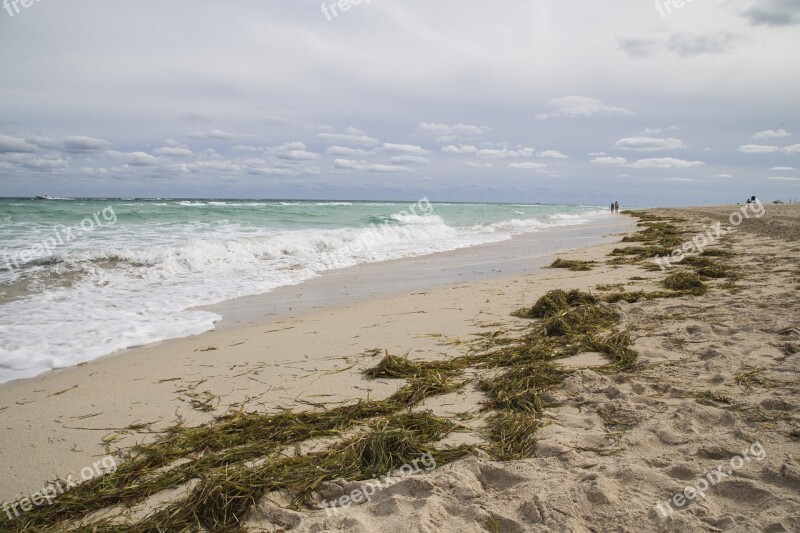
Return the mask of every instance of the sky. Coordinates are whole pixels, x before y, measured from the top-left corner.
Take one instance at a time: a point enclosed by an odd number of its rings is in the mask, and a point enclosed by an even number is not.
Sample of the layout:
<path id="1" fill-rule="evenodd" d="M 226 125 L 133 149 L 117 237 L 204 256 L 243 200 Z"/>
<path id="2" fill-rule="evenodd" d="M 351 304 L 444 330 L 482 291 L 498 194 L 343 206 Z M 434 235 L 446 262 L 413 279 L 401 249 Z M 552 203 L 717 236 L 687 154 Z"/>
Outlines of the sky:
<path id="1" fill-rule="evenodd" d="M 199 0 L 13 0 L 0 9 L 0 196 L 171 197 L 338 199 L 465 201 L 620 204 L 641 206 L 737 203 L 754 194 L 767 201 L 800 197 L 800 0 L 505 0 L 495 3 L 458 0 L 233 0 L 226 2 Z"/>

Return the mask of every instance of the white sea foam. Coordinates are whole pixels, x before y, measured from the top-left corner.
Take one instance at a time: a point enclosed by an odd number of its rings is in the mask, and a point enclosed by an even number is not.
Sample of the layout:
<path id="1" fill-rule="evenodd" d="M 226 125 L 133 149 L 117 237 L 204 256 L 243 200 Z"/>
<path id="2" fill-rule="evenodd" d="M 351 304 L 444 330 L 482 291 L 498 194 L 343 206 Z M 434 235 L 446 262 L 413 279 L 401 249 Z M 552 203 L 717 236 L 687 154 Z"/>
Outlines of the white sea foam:
<path id="1" fill-rule="evenodd" d="M 74 365 L 124 348 L 209 331 L 220 317 L 208 312 L 187 309 L 241 296 L 266 292 L 282 286 L 300 283 L 326 271 L 366 263 L 428 254 L 508 239 L 517 234 L 554 226 L 578 224 L 588 221 L 593 214 L 557 214 L 541 219 L 517 219 L 460 227 L 449 226 L 439 215 L 416 215 L 403 212 L 389 216 L 386 223 L 354 228 L 277 230 L 248 227 L 229 221 L 183 223 L 180 229 L 155 223 L 139 227 L 126 238 L 122 224 L 114 240 L 99 240 L 90 247 L 57 251 L 46 264 L 33 266 L 26 274 L 35 280 L 56 275 L 70 277 L 71 283 L 36 292 L 3 305 L 0 320 L 0 381 L 29 377 L 50 369 Z M 163 237 L 169 231 L 171 242 L 143 245 L 145 238 Z M 179 201 L 179 206 L 201 207 L 207 202 Z M 226 202 L 208 202 L 217 206 Z"/>

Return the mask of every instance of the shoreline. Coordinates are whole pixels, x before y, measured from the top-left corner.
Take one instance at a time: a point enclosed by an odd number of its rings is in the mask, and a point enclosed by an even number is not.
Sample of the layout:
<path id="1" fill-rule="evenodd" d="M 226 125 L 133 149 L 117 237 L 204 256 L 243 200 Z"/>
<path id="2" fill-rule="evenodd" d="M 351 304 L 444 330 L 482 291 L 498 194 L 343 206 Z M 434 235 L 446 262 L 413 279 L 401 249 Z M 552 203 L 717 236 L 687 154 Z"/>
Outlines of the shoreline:
<path id="1" fill-rule="evenodd" d="M 40 380 L 11 406 L 0 388 L 0 410 L 18 426 L 3 433 L 0 443 L 9 454 L 0 494 L 41 489 L 36 479 L 54 468 L 73 472 L 93 463 L 87 459 L 107 452 L 98 441 L 112 449 L 153 441 L 156 432 L 179 422 L 182 429 L 260 423 L 285 414 L 289 430 L 294 416 L 338 416 L 339 409 L 387 405 L 419 377 L 365 379 L 364 372 L 388 364 L 384 354 L 407 355 L 411 364 L 434 369 L 489 354 L 500 367 L 466 366 L 460 387 L 439 389 L 406 413 L 415 421 L 457 421 L 459 428 L 434 438 L 437 468 L 384 488 L 365 502 L 345 497 L 365 493 L 371 476 L 328 478 L 314 489 L 315 498 L 346 503 L 333 514 L 311 502 L 298 508 L 282 493 L 259 494 L 243 523 L 254 531 L 376 530 L 509 531 L 586 530 L 601 522 L 611 529 L 792 531 L 799 522 L 800 463 L 791 454 L 799 438 L 800 312 L 795 291 L 800 290 L 800 247 L 792 237 L 800 226 L 800 208 L 773 207 L 753 226 L 745 224 L 705 250 L 711 253 L 662 273 L 649 258 L 696 236 L 713 218 L 697 210 L 653 210 L 641 215 L 650 233 L 557 255 L 565 260 L 592 261 L 590 271 L 556 269 L 453 285 L 313 311 L 273 323 L 219 329 L 204 336 L 138 350 L 136 357 L 114 356 Z M 530 306 L 552 289 L 590 291 L 599 301 L 572 317 L 598 316 L 585 338 L 552 330 L 540 320 L 509 315 L 512 311 Z M 518 415 L 534 423 L 519 448 L 526 460 L 500 461 L 493 450 L 498 441 L 485 428 L 502 413 L 514 421 Z M 270 480 L 272 463 L 306 465 L 302 475 L 316 479 L 313 453 L 337 442 L 324 438 L 301 439 L 258 472 Z M 540 405 L 529 412 L 501 410 L 502 397 L 486 393 L 486 383 L 518 387 L 514 372 L 532 372 L 533 386 L 519 390 Z M 177 495 L 171 492 L 122 510 L 135 521 L 143 518 Z M 580 352 L 600 338 L 613 338 L 634 351 Z M 537 372 L 551 364 L 559 379 L 538 391 Z M 727 463 L 732 470 L 700 483 L 707 473 Z M 238 430 L 234 441 L 246 446 L 249 433 Z M 679 290 L 665 281 L 674 276 L 687 286 Z M 609 311 L 618 325 L 602 325 Z M 506 356 L 523 358 L 503 368 Z M 737 208 L 721 207 L 711 211 L 720 215 Z M 577 356 L 568 350 L 572 342 L 579 342 Z M 486 353 L 494 346 L 511 352 Z M 239 486 L 225 478 L 222 487 Z"/>
<path id="2" fill-rule="evenodd" d="M 551 232 L 535 232 L 505 241 L 419 257 L 352 267 L 262 295 L 231 300 L 213 307 L 229 317 L 211 331 L 119 351 L 72 367 L 57 369 L 33 377 L 0 384 L 0 411 L 8 424 L 0 439 L 2 450 L 46 448 L 47 453 L 10 453 L 0 472 L 0 500 L 18 497 L 17 492 L 37 490 L 47 480 L 77 470 L 105 448 L 100 439 L 118 431 L 68 429 L 80 427 L 125 429 L 128 425 L 158 421 L 157 428 L 183 416 L 190 423 L 200 423 L 248 400 L 247 389 L 265 384 L 256 374 L 267 372 L 267 365 L 283 368 L 279 374 L 291 382 L 298 375 L 294 368 L 310 359 L 332 372 L 351 365 L 334 363 L 339 357 L 354 358 L 366 350 L 379 347 L 401 353 L 409 349 L 435 358 L 440 352 L 438 333 L 470 335 L 470 323 L 489 322 L 507 318 L 508 300 L 500 297 L 503 289 L 517 283 L 551 286 L 551 280 L 582 274 L 558 270 L 540 270 L 558 255 L 600 257 L 614 246 L 620 235 L 636 223 L 628 217 L 614 217 L 598 223 L 554 228 Z M 433 265 L 451 267 L 440 280 L 430 279 L 433 288 L 384 293 L 369 290 L 392 276 L 398 266 L 410 263 L 425 271 Z M 336 389 L 351 381 L 349 373 L 317 394 L 330 394 L 330 401 L 388 393 L 394 385 L 370 384 L 368 389 L 338 393 Z M 276 389 L 257 408 L 298 405 L 287 392 L 284 379 L 275 379 L 264 387 Z M 345 295 L 338 293 L 321 305 L 319 297 L 333 287 L 359 282 L 367 269 L 373 285 L 361 285 L 367 294 Z M 535 251 L 528 244 L 544 239 L 552 244 L 554 234 L 563 237 L 569 251 Z M 463 258 L 474 260 L 488 251 L 493 265 L 470 271 L 456 268 Z M 263 313 L 263 299 L 279 298 L 285 305 L 285 313 Z M 386 318 L 386 309 L 395 309 L 395 331 L 383 333 L 389 324 L 378 327 L 376 317 Z M 437 307 L 453 316 L 438 316 L 431 325 L 426 308 Z M 216 407 L 208 413 L 192 408 L 191 403 L 209 401 Z M 472 301 L 468 308 L 453 306 L 452 293 Z M 569 244 L 596 240 L 607 243 L 574 250 Z M 42 410 L 47 412 L 48 427 L 31 424 Z M 259 350 L 272 349 L 288 355 L 266 358 Z M 130 445 L 134 434 L 113 441 L 114 446 Z M 330 352 L 333 347 L 341 355 L 316 358 L 310 354 Z M 454 282 L 466 273 L 475 275 L 474 281 Z M 540 290 L 533 289 L 532 295 L 511 305 L 522 306 Z M 485 307 L 487 293 L 494 293 L 491 304 Z M 262 314 L 257 320 L 253 315 L 261 305 Z M 58 435 L 58 443 L 49 442 L 52 434 Z M 426 339 L 410 337 L 428 334 L 435 335 Z M 496 271 L 508 268 L 515 276 Z M 225 402 L 213 400 L 212 395 L 226 398 Z M 191 384 L 206 380 L 200 388 Z M 218 374 L 227 363 L 226 374 Z M 317 288 L 308 292 L 306 284 Z"/>
<path id="3" fill-rule="evenodd" d="M 180 312 L 205 311 L 218 316 L 210 328 L 199 333 L 157 340 L 108 353 L 79 364 L 84 364 L 177 340 L 200 337 L 216 330 L 238 327 L 245 324 L 270 323 L 280 319 L 312 311 L 349 305 L 368 300 L 439 287 L 450 284 L 483 280 L 504 275 L 519 274 L 540 270 L 553 255 L 603 242 L 630 228 L 630 221 L 615 217 L 603 217 L 587 223 L 559 226 L 513 236 L 509 239 L 423 255 L 356 265 L 324 271 L 316 276 L 294 284 L 281 286 L 267 292 L 229 299 L 213 304 L 193 306 Z M 7 384 L 37 378 L 54 372 L 58 373 L 78 365 L 49 370 L 33 376 L 22 377 L 0 383 L 0 389 Z"/>
<path id="4" fill-rule="evenodd" d="M 336 308 L 375 299 L 428 290 L 459 283 L 470 283 L 537 272 L 550 263 L 555 255 L 610 242 L 633 228 L 635 224 L 628 217 L 614 217 L 597 218 L 588 223 L 553 227 L 514 236 L 507 240 L 480 244 L 448 251 L 358 265 L 328 271 L 295 285 L 286 285 L 265 293 L 236 298 L 215 304 L 195 307 L 189 309 L 209 311 L 222 317 L 215 324 L 215 330 L 302 314 L 313 311 Z"/>

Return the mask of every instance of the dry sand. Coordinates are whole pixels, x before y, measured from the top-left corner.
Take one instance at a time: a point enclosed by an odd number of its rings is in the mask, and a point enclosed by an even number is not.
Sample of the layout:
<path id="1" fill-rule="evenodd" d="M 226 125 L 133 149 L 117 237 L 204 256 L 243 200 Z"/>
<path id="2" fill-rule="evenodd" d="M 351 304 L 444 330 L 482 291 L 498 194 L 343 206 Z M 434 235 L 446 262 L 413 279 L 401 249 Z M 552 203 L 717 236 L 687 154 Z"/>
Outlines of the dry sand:
<path id="1" fill-rule="evenodd" d="M 605 374 L 590 370 L 604 361 L 589 353 L 566 363 L 578 371 L 547 399 L 557 406 L 545 411 L 550 423 L 540 431 L 536 458 L 508 463 L 495 462 L 480 451 L 468 458 L 404 480 L 374 494 L 371 501 L 329 515 L 323 510 L 296 513 L 263 500 L 247 524 L 255 531 L 490 531 L 741 531 L 800 531 L 800 454 L 797 391 L 800 366 L 800 269 L 800 209 L 796 206 L 768 206 L 764 219 L 747 222 L 722 240 L 737 254 L 731 261 L 740 271 L 736 292 L 716 287 L 705 296 L 614 304 L 632 330 L 641 365 L 631 373 Z M 378 362 L 373 347 L 428 360 L 464 354 L 474 334 L 500 329 L 513 332 L 527 323 L 508 314 L 554 288 L 596 290 L 597 285 L 624 285 L 629 291 L 650 287 L 664 275 L 627 265 L 617 268 L 602 264 L 588 273 L 557 270 L 456 285 L 313 312 L 263 325 L 224 329 L 91 362 L 83 366 L 0 387 L 1 444 L 4 474 L 0 478 L 0 499 L 40 488 L 44 480 L 78 470 L 103 455 L 102 439 L 123 447 L 149 436 L 122 430 L 133 423 L 154 422 L 162 428 L 179 415 L 196 424 L 234 407 L 266 411 L 282 406 L 332 405 L 353 398 L 382 398 L 394 392 L 403 382 L 363 380 L 358 372 Z M 654 507 L 718 466 L 733 471 L 684 508 L 665 519 Z M 470 390 L 429 400 L 425 406 L 441 416 L 479 412 L 480 393 Z M 727 217 L 736 207 L 657 211 L 684 219 L 699 234 L 712 219 Z M 560 255 L 565 258 L 603 261 L 613 243 Z M 327 485 L 320 496 L 331 498 L 360 485 L 343 483 Z M 745 449 L 766 454 L 732 469 L 730 461 Z M 475 431 L 455 434 L 451 442 L 481 442 Z"/>

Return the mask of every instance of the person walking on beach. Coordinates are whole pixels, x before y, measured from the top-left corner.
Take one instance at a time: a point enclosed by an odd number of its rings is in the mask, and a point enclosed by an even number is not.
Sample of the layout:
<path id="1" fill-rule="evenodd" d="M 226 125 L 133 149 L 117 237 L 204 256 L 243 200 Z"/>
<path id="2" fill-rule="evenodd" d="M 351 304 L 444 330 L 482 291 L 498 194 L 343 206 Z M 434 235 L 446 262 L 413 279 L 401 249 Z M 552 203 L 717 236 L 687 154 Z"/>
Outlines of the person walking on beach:
<path id="1" fill-rule="evenodd" d="M 611 214 L 614 214 L 615 210 L 615 205 L 612 201 L 611 206 Z"/>
<path id="2" fill-rule="evenodd" d="M 619 205 L 617 201 L 615 201 L 614 204 L 614 211 L 617 213 L 619 213 Z"/>

